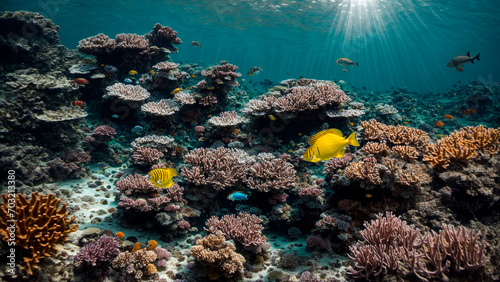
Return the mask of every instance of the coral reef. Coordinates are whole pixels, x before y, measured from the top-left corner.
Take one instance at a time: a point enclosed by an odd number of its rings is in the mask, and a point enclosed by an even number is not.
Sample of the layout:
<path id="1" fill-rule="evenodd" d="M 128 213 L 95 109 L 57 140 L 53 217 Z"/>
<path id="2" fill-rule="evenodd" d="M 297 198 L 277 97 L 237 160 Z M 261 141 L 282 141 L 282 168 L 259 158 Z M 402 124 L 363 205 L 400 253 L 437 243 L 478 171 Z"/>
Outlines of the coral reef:
<path id="1" fill-rule="evenodd" d="M 251 215 L 245 212 L 243 212 L 236 215 L 228 215 L 224 216 L 220 219 L 214 216 L 210 218 L 206 221 L 206 226 L 205 230 L 213 234 L 220 234 L 229 239 L 232 239 L 248 247 L 255 247 L 264 243 L 267 242 L 267 238 L 260 232 L 265 228 L 260 224 L 263 220 L 254 215 Z"/>

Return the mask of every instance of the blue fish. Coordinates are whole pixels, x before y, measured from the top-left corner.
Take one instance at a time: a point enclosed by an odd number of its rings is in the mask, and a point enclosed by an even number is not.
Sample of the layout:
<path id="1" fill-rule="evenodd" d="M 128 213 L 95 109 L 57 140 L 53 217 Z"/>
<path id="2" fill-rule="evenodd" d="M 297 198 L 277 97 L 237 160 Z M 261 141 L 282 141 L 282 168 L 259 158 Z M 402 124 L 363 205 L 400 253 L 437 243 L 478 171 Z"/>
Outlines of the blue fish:
<path id="1" fill-rule="evenodd" d="M 117 70 L 117 68 L 113 66 L 109 65 L 106 65 L 104 68 L 105 71 L 108 72 L 116 72 Z"/>
<path id="2" fill-rule="evenodd" d="M 128 83 L 132 83 L 133 82 L 130 78 L 126 78 L 125 77 L 124 82 Z"/>
<path id="3" fill-rule="evenodd" d="M 143 127 L 139 125 L 137 125 L 130 131 L 135 132 L 141 132 L 143 129 Z"/>
<path id="4" fill-rule="evenodd" d="M 112 117 L 115 118 L 119 118 L 119 115 L 115 114 L 113 114 Z"/>
<path id="5" fill-rule="evenodd" d="M 233 201 L 233 202 L 236 201 L 248 200 L 248 195 L 243 192 L 240 191 L 236 191 L 227 196 L 227 199 Z"/>
<path id="6" fill-rule="evenodd" d="M 97 165 L 97 167 L 102 169 L 106 167 L 106 164 L 102 162 L 99 162 Z"/>

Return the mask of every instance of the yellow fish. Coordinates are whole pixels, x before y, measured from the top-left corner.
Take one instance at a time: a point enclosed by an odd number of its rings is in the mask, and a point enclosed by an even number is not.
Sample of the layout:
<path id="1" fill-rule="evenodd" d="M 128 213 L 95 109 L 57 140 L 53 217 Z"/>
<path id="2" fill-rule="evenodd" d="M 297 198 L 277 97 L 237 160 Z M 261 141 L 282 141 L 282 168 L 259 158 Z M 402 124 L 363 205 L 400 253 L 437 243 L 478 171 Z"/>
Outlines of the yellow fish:
<path id="1" fill-rule="evenodd" d="M 273 115 L 268 115 L 269 119 L 272 120 L 276 120 L 276 117 Z"/>
<path id="2" fill-rule="evenodd" d="M 173 177 L 178 175 L 177 171 L 173 168 L 158 168 L 160 169 L 155 169 L 149 172 L 148 175 L 150 175 L 149 181 L 155 186 L 161 188 L 168 188 L 174 185 L 174 183 L 172 180 Z"/>
<path id="3" fill-rule="evenodd" d="M 134 70 L 130 70 L 128 74 L 131 75 L 137 75 L 138 73 L 138 72 Z"/>
<path id="4" fill-rule="evenodd" d="M 156 73 L 155 70 L 150 70 L 150 74 L 153 75 Z"/>
<path id="5" fill-rule="evenodd" d="M 207 87 L 207 90 L 213 90 L 216 88 L 213 86 L 209 86 L 211 87 Z"/>
<path id="6" fill-rule="evenodd" d="M 192 74 L 191 76 L 192 78 L 196 78 L 196 75 Z"/>
<path id="7" fill-rule="evenodd" d="M 337 129 L 330 129 L 319 132 L 310 138 L 309 142 L 310 146 L 303 155 L 302 159 L 306 161 L 315 162 L 327 160 L 331 159 L 333 157 L 340 158 L 344 155 L 345 151 L 345 147 L 348 145 L 356 146 L 360 146 L 355 137 L 356 132 L 354 132 L 347 138 L 343 137 L 343 135 L 341 131 Z"/>
<path id="8" fill-rule="evenodd" d="M 181 88 L 177 88 L 175 89 L 170 93 L 172 94 L 176 94 L 182 90 L 184 89 Z"/>

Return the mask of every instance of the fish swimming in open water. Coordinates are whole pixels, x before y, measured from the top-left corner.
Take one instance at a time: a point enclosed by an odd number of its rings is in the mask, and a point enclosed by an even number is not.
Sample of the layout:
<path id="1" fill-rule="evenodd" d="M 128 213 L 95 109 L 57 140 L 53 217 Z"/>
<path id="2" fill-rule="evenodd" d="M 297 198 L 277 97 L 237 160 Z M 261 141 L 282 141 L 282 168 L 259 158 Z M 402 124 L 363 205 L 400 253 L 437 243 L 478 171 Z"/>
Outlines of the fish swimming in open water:
<path id="1" fill-rule="evenodd" d="M 455 68 L 459 71 L 463 71 L 462 67 L 467 63 L 469 62 L 473 64 L 474 64 L 474 59 L 480 61 L 479 56 L 480 54 L 478 53 L 475 57 L 471 57 L 469 52 L 468 51 L 466 55 L 461 55 L 457 56 L 450 60 L 450 61 L 447 65 L 447 67 Z"/>
<path id="2" fill-rule="evenodd" d="M 354 62 L 347 58 L 340 58 L 334 62 L 336 63 L 336 64 L 344 67 L 348 66 L 357 65 L 355 66 L 359 67 L 359 62 L 354 63 Z"/>
<path id="3" fill-rule="evenodd" d="M 195 47 L 202 47 L 202 44 L 196 41 L 193 41 L 189 43 L 191 44 L 191 45 Z"/>
<path id="4" fill-rule="evenodd" d="M 148 173 L 148 175 L 150 175 L 149 181 L 155 186 L 161 188 L 168 188 L 172 187 L 175 183 L 172 180 L 173 177 L 178 175 L 177 171 L 173 168 L 159 168 L 153 170 Z"/>
<path id="5" fill-rule="evenodd" d="M 252 67 L 247 73 L 247 75 L 251 76 L 255 76 L 255 75 L 259 74 L 262 69 L 259 65 L 259 67 L 254 66 L 256 67 Z"/>
<path id="6" fill-rule="evenodd" d="M 355 137 L 356 132 L 353 132 L 349 137 L 345 138 L 340 130 L 336 129 L 327 129 L 316 134 L 310 138 L 309 143 L 311 146 L 307 149 L 302 158 L 303 160 L 313 162 L 328 160 L 333 157 L 340 158 L 344 155 L 345 151 L 345 147 L 348 145 L 356 146 L 360 146 Z"/>

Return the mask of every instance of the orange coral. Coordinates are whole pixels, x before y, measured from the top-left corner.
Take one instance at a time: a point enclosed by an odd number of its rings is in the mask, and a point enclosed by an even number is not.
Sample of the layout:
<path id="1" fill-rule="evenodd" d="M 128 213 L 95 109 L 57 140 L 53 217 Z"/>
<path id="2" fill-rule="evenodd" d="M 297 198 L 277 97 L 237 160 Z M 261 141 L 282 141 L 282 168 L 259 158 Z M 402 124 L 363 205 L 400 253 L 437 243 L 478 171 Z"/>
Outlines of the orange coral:
<path id="1" fill-rule="evenodd" d="M 391 151 L 391 150 L 386 144 L 386 143 L 369 142 L 363 146 L 362 151 L 369 154 L 373 154 L 386 153 Z"/>
<path id="2" fill-rule="evenodd" d="M 144 274 L 147 275 L 151 275 L 156 273 L 157 271 L 156 267 L 152 264 L 151 263 L 147 265 L 146 266 L 143 271 Z"/>
<path id="3" fill-rule="evenodd" d="M 361 126 L 365 129 L 365 138 L 369 140 L 387 140 L 394 144 L 401 145 L 399 144 L 412 145 L 419 147 L 425 146 L 429 140 L 428 134 L 424 131 L 410 127 L 402 126 L 401 125 L 395 126 L 388 126 L 384 124 L 378 122 L 374 119 L 369 120 L 361 122 Z"/>
<path id="4" fill-rule="evenodd" d="M 395 154 L 406 160 L 414 159 L 418 159 L 417 158 L 419 154 L 415 147 L 407 146 L 394 146 L 392 149 Z"/>
<path id="5" fill-rule="evenodd" d="M 155 240 L 151 240 L 148 242 L 149 246 L 148 250 L 155 250 L 158 244 Z"/>
<path id="6" fill-rule="evenodd" d="M 344 174 L 348 179 L 352 179 L 360 181 L 377 185 L 382 184 L 382 180 L 380 176 L 380 173 L 375 163 L 359 161 L 361 162 L 353 162 L 345 169 Z"/>
<path id="7" fill-rule="evenodd" d="M 32 275 L 40 259 L 51 255 L 55 248 L 56 244 L 63 241 L 67 241 L 68 234 L 77 230 L 79 225 L 72 225 L 75 221 L 75 216 L 68 218 L 68 213 L 65 202 L 61 205 L 61 199 L 56 198 L 52 193 L 47 196 L 36 193 L 31 193 L 31 199 L 27 199 L 24 195 L 18 194 L 15 199 L 9 198 L 8 195 L 1 195 L 3 201 L 0 207 L 0 234 L 6 242 L 14 236 L 15 246 L 29 250 L 30 255 L 23 258 L 27 267 L 28 275 Z M 15 234 L 11 233 L 12 229 L 6 229 L 14 226 Z M 58 209 L 59 204 L 62 206 Z M 16 223 L 9 222 L 11 220 Z"/>
<path id="8" fill-rule="evenodd" d="M 139 242 L 137 242 L 132 250 L 132 252 L 135 252 L 141 249 L 141 243 Z"/>

